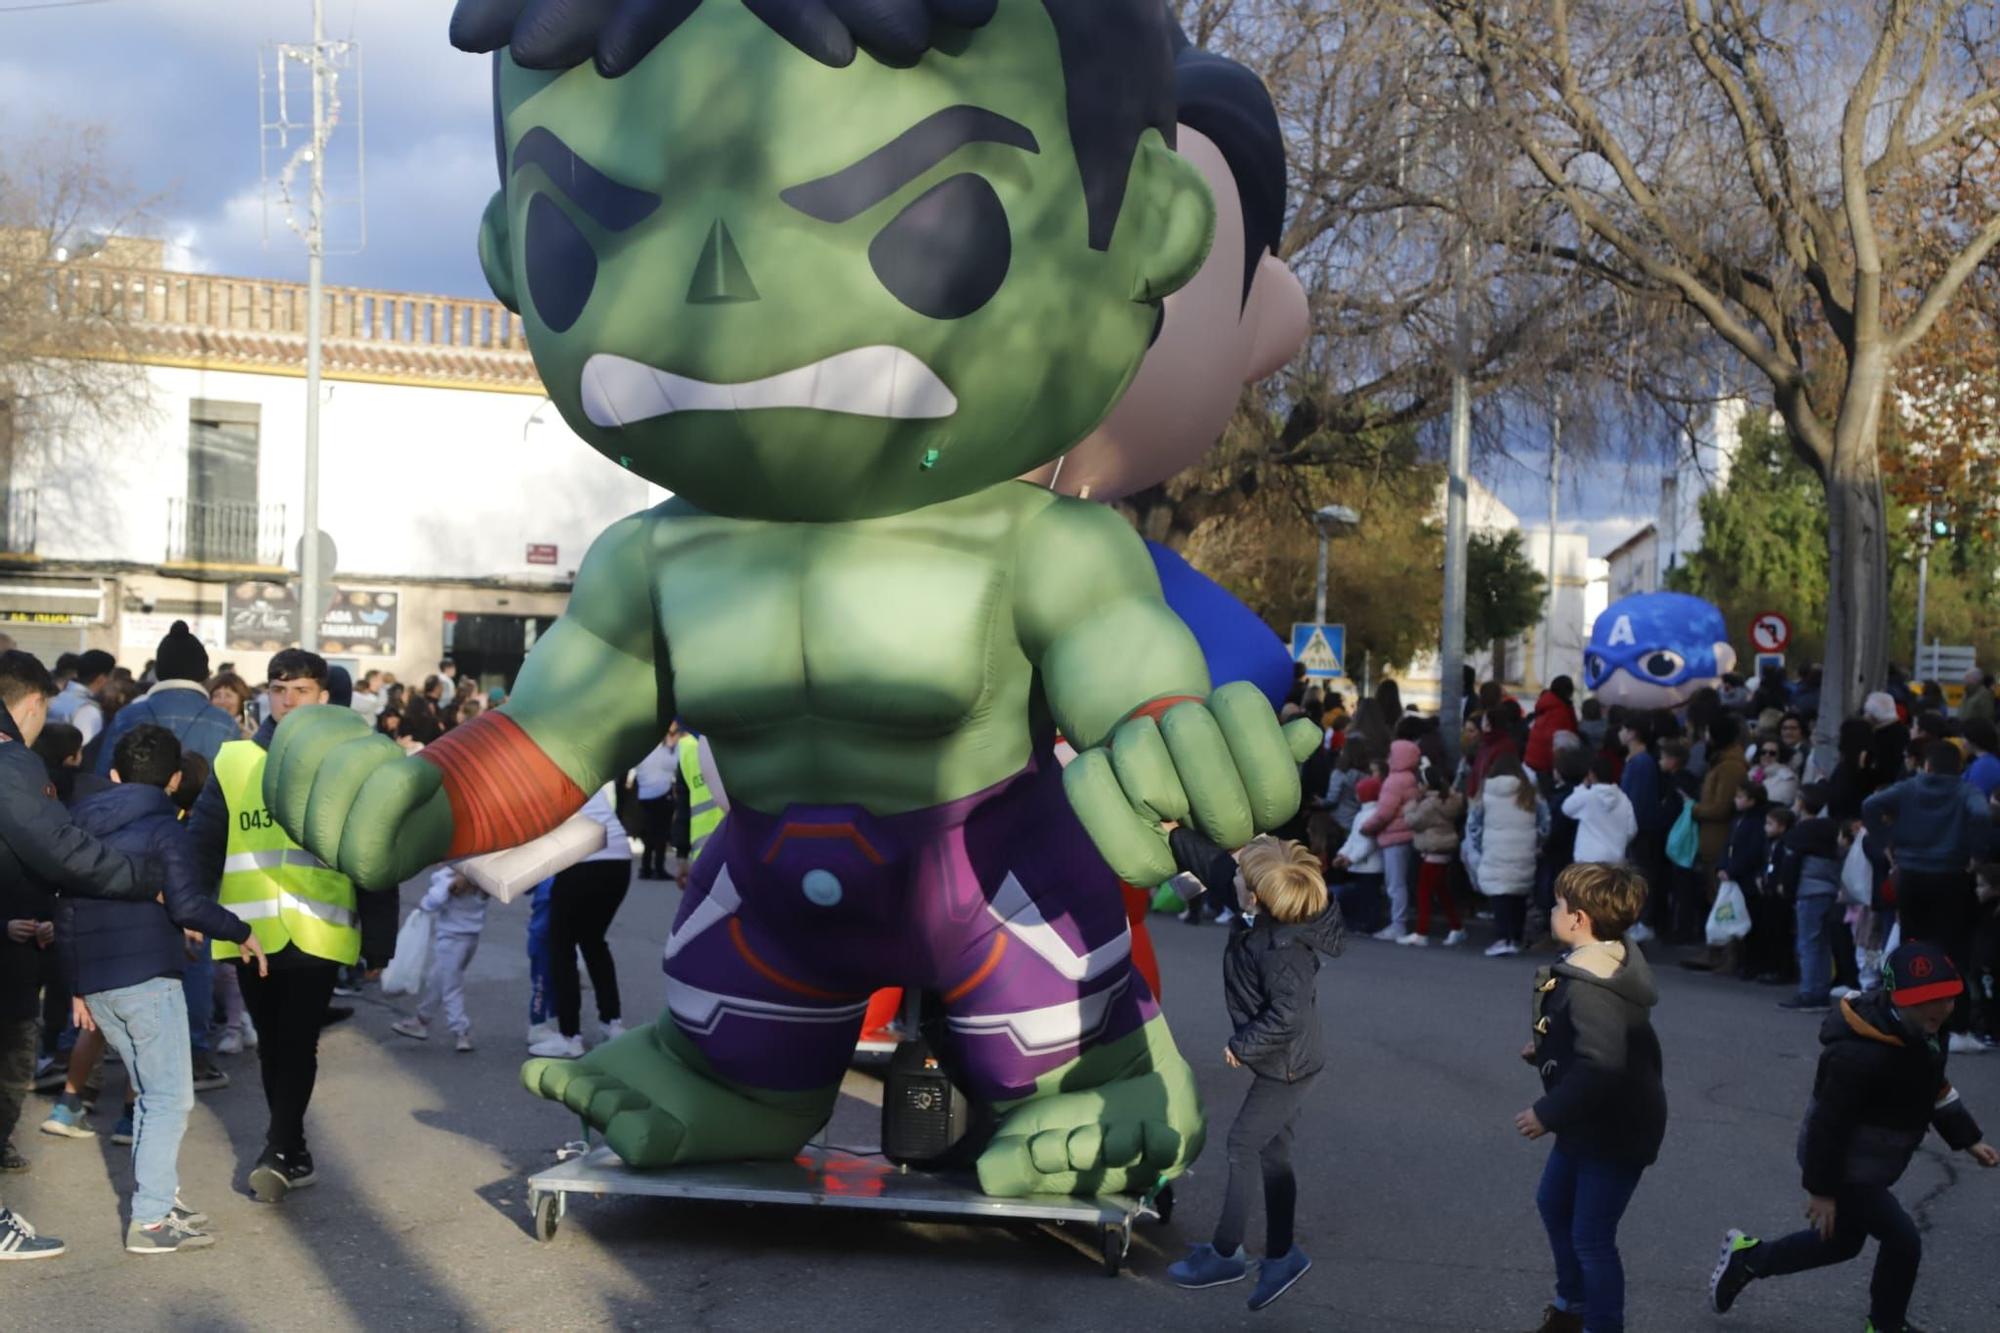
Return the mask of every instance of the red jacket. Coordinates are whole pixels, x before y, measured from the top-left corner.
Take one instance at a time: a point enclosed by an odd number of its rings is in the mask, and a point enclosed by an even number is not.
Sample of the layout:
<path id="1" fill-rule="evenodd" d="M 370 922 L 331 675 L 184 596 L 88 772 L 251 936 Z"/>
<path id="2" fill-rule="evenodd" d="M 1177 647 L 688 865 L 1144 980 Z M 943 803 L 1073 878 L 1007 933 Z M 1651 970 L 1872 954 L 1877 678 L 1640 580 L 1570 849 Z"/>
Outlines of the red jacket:
<path id="1" fill-rule="evenodd" d="M 1523 759 L 1528 767 L 1544 774 L 1553 770 L 1554 737 L 1560 730 L 1580 734 L 1580 725 L 1573 707 L 1551 691 L 1544 691 L 1538 699 Z"/>

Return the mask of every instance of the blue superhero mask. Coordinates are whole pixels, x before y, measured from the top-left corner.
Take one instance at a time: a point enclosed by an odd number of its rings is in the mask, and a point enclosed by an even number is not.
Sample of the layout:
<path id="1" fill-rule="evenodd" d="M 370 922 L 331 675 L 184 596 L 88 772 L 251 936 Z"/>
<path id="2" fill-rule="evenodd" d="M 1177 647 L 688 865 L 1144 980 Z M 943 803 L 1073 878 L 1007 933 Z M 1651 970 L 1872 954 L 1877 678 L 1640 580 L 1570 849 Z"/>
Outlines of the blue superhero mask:
<path id="1" fill-rule="evenodd" d="M 1646 708 L 1675 708 L 1704 686 L 1715 684 L 1723 673 L 1733 669 L 1736 659 L 1721 612 L 1711 604 L 1687 594 L 1663 592 L 1634 595 L 1612 604 L 1596 620 L 1585 659 L 1585 682 L 1588 689 L 1607 704 Z"/>

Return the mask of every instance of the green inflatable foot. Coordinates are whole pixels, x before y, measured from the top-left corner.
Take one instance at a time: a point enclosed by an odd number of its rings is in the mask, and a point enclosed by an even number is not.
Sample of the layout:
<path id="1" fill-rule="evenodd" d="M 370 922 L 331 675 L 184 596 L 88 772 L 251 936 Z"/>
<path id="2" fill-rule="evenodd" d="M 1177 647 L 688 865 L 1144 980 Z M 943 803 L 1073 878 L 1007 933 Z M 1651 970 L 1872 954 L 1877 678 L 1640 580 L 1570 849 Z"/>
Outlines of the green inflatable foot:
<path id="1" fill-rule="evenodd" d="M 1090 1052 L 1040 1081 L 1037 1094 L 1006 1109 L 996 1136 L 978 1160 L 977 1172 L 984 1193 L 1013 1198 L 1037 1193 L 1087 1196 L 1110 1193 L 1144 1194 L 1183 1173 L 1205 1144 L 1205 1121 L 1192 1070 L 1178 1052 L 1163 1018 L 1157 1018 L 1130 1036 Z"/>
<path id="2" fill-rule="evenodd" d="M 772 1092 L 739 1086 L 717 1077 L 667 1015 L 656 1023 L 607 1042 L 579 1060 L 531 1059 L 521 1069 L 528 1091 L 565 1105 L 602 1134 L 607 1145 L 627 1164 L 643 1169 L 706 1161 L 782 1159 L 794 1156 L 830 1115 L 839 1087 L 799 1093 Z"/>

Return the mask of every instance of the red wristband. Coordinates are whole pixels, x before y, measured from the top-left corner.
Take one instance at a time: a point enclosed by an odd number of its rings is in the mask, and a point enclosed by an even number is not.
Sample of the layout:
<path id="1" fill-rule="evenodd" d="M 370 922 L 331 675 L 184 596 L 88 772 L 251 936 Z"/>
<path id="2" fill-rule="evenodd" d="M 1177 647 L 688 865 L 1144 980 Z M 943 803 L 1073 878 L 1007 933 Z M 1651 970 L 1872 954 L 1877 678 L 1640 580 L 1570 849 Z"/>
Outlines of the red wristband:
<path id="1" fill-rule="evenodd" d="M 505 713 L 489 712 L 445 734 L 417 755 L 440 768 L 453 817 L 454 837 L 448 856 L 454 858 L 517 847 L 554 829 L 584 804 L 586 797 L 580 788 Z"/>
<path id="2" fill-rule="evenodd" d="M 1164 713 L 1181 704 L 1191 702 L 1199 703 L 1204 701 L 1200 696 L 1190 695 L 1171 695 L 1156 699 L 1132 711 L 1125 720 L 1129 721 L 1141 717 L 1148 717 L 1158 722 Z"/>

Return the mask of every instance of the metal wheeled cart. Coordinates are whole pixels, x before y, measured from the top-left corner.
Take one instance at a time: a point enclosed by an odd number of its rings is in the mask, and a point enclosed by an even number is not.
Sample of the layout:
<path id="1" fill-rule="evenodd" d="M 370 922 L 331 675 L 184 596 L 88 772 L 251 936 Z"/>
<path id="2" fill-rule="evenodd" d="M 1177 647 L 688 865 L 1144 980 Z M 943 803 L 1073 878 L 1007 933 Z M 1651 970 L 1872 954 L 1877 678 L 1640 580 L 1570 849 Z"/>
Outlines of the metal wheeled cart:
<path id="1" fill-rule="evenodd" d="M 1002 1198 L 985 1195 L 970 1183 L 971 1176 L 901 1168 L 880 1159 L 826 1146 L 808 1145 L 793 1161 L 704 1164 L 641 1172 L 627 1166 L 602 1145 L 579 1153 L 531 1177 L 528 1183 L 533 1236 L 546 1243 L 557 1234 L 571 1195 L 620 1195 L 866 1211 L 953 1221 L 1029 1221 L 1088 1227 L 1096 1232 L 1105 1273 L 1117 1276 L 1129 1252 L 1134 1224 L 1143 1216 L 1168 1221 L 1174 1205 L 1170 1184 L 1141 1199 L 1116 1194 L 1089 1198 L 1046 1196 Z"/>

